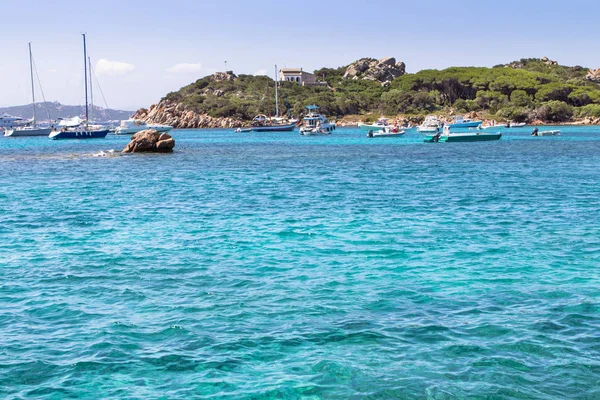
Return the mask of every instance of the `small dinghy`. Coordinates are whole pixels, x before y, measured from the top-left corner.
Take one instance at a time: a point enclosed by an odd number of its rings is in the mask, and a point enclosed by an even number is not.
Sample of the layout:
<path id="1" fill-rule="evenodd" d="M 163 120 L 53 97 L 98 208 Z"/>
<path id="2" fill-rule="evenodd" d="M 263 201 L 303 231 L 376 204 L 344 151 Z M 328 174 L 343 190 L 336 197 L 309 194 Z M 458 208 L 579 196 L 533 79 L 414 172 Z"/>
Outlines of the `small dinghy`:
<path id="1" fill-rule="evenodd" d="M 559 130 L 539 131 L 539 130 L 540 129 L 536 128 L 532 131 L 531 136 L 543 137 L 541 136 L 559 136 L 561 135 L 561 131 Z"/>
<path id="2" fill-rule="evenodd" d="M 376 131 L 371 130 L 367 133 L 367 137 L 371 138 L 386 137 L 400 137 L 404 135 L 406 131 L 395 128 L 391 128 L 387 127 L 383 129 Z"/>

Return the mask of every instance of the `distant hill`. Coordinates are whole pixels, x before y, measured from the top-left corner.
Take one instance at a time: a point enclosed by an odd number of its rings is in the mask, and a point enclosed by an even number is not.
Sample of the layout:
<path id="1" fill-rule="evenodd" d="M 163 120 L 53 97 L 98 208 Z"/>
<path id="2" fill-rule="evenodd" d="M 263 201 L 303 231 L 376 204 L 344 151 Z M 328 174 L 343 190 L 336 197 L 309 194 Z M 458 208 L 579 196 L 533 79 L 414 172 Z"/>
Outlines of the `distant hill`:
<path id="1" fill-rule="evenodd" d="M 74 106 L 68 105 L 63 105 L 58 102 L 49 102 L 43 103 L 36 103 L 36 112 L 38 120 L 48 120 L 48 111 L 51 119 L 64 118 L 78 116 L 84 117 L 85 113 L 85 106 L 81 105 Z M 105 109 L 94 105 L 93 111 L 90 106 L 90 120 L 100 121 L 121 120 L 127 119 L 135 112 L 119 110 Z M 16 116 L 28 119 L 33 117 L 33 113 L 32 104 L 7 107 L 0 107 L 0 115 L 5 113 Z"/>

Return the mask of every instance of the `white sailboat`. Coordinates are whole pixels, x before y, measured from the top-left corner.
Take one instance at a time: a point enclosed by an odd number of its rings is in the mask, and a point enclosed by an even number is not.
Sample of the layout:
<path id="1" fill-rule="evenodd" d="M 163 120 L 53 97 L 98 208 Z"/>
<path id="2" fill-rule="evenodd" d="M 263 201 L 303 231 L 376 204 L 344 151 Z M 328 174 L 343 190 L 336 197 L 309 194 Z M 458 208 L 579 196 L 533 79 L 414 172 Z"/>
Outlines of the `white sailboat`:
<path id="1" fill-rule="evenodd" d="M 31 80 L 32 99 L 33 111 L 33 117 L 31 125 L 16 128 L 12 129 L 6 130 L 4 136 L 11 137 L 36 136 L 48 136 L 51 132 L 51 128 L 41 128 L 37 127 L 36 112 L 35 93 L 35 89 L 33 71 L 33 60 L 32 56 L 31 43 L 29 43 L 30 70 Z"/>

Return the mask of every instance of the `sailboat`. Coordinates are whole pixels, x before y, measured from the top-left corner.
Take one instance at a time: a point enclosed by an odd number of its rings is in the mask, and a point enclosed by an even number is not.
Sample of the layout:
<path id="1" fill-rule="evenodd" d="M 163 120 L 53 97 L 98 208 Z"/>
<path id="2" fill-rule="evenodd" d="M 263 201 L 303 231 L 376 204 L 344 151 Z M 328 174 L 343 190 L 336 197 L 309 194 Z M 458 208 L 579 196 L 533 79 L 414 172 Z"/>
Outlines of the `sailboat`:
<path id="1" fill-rule="evenodd" d="M 36 136 L 47 136 L 51 133 L 52 129 L 50 128 L 37 128 L 36 114 L 35 91 L 33 71 L 33 60 L 32 56 L 31 43 L 29 43 L 30 72 L 31 76 L 32 103 L 33 107 L 33 118 L 31 124 L 26 126 L 19 127 L 12 129 L 6 130 L 4 136 L 11 137 Z"/>
<path id="2" fill-rule="evenodd" d="M 100 128 L 93 127 L 88 125 L 89 112 L 88 105 L 88 81 L 87 64 L 88 62 L 86 44 L 86 35 L 82 33 L 83 39 L 84 61 L 85 100 L 85 119 L 82 124 L 75 127 L 64 126 L 59 130 L 52 132 L 49 136 L 50 138 L 55 140 L 60 139 L 81 139 L 104 138 L 109 133 L 109 129 L 100 127 Z"/>
<path id="3" fill-rule="evenodd" d="M 277 66 L 275 66 L 275 93 L 276 113 L 275 117 L 270 118 L 262 114 L 255 117 L 252 122 L 252 126 L 251 130 L 255 132 L 275 132 L 292 131 L 296 128 L 297 120 L 292 120 L 285 123 L 283 118 L 279 116 L 278 81 L 278 75 Z"/>

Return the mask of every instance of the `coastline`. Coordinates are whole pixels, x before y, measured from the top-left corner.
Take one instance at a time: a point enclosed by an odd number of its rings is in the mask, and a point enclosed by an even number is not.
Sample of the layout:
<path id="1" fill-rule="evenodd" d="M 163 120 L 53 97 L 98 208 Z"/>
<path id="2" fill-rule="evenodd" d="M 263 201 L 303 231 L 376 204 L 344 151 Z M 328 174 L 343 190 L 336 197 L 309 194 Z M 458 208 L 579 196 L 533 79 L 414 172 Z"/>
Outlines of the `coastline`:
<path id="1" fill-rule="evenodd" d="M 251 121 L 228 117 L 214 117 L 187 109 L 183 104 L 164 100 L 159 103 L 151 105 L 148 110 L 143 108 L 135 112 L 132 118 L 141 120 L 149 124 L 160 124 L 169 125 L 176 129 L 223 128 L 231 129 L 250 126 Z M 389 118 L 391 123 L 419 125 L 426 115 L 390 115 L 368 114 L 366 115 L 346 115 L 338 118 L 332 117 L 340 127 L 349 127 L 356 126 L 360 123 L 366 123 L 373 122 L 381 116 Z M 600 118 L 586 117 L 588 118 L 574 118 L 569 121 L 558 122 L 537 120 L 525 121 L 527 125 L 534 126 L 552 125 L 557 126 L 600 126 Z M 471 112 L 464 115 L 474 120 L 489 121 L 494 119 L 484 113 Z M 460 114 L 451 112 L 435 114 L 442 121 L 451 122 L 454 116 Z M 505 120 L 496 119 L 497 123 L 506 122 Z"/>

